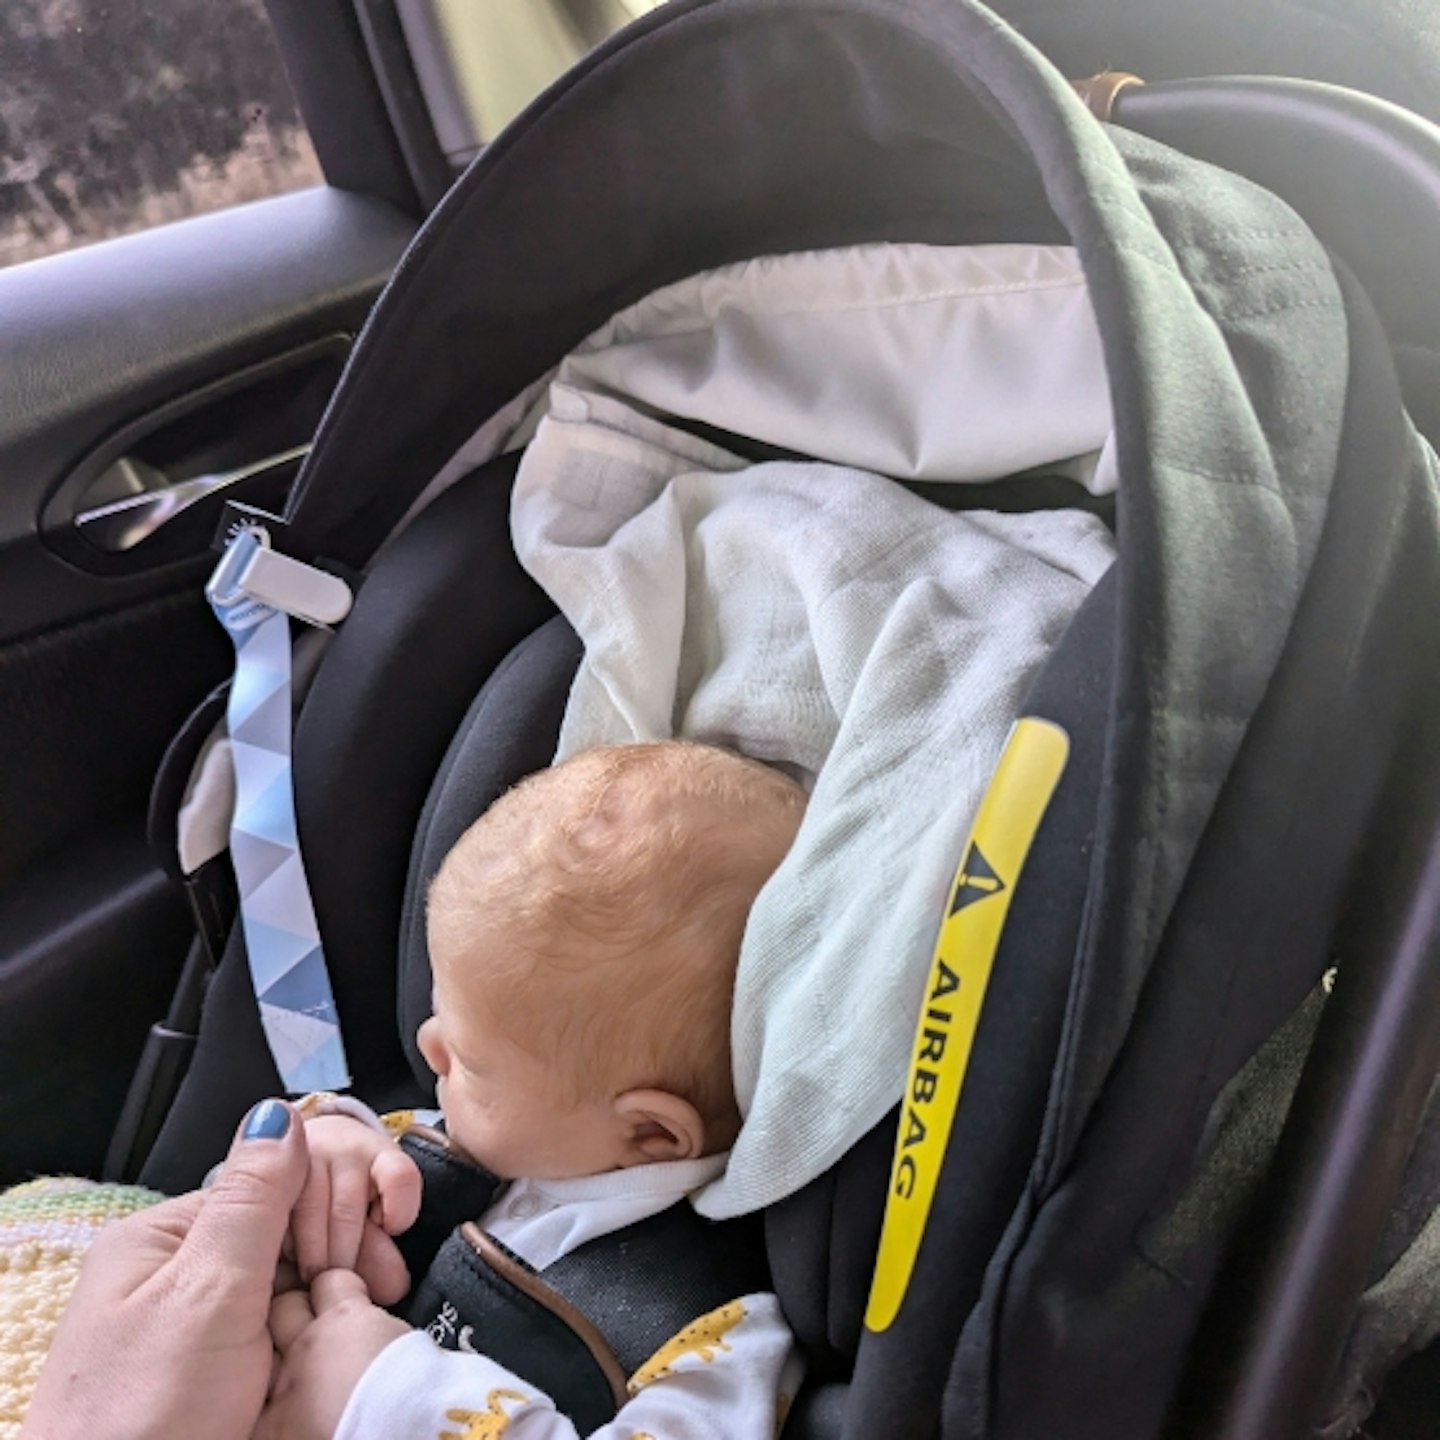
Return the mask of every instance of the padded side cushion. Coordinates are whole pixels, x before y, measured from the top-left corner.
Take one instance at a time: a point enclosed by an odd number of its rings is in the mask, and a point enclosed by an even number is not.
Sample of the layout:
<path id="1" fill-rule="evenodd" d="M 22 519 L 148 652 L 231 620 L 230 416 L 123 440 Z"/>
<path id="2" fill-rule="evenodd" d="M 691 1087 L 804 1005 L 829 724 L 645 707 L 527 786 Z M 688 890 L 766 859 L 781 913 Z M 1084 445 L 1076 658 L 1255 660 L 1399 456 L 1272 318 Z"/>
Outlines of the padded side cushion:
<path id="1" fill-rule="evenodd" d="M 583 651 L 570 624 L 557 615 L 515 648 L 486 683 L 459 727 L 435 779 L 415 833 L 401 927 L 398 1007 L 401 1035 L 416 1077 L 428 1088 L 434 1080 L 415 1043 L 416 1032 L 431 1013 L 431 971 L 425 935 L 425 895 L 446 854 L 472 822 L 513 784 L 551 763 L 573 678 Z"/>
<path id="2" fill-rule="evenodd" d="M 421 1284 L 406 1318 L 413 1327 L 425 1330 L 439 1348 L 452 1351 L 477 1350 L 543 1391 L 574 1424 L 577 1433 L 587 1435 L 614 1418 L 625 1391 L 625 1376 L 595 1323 L 553 1291 L 542 1278 L 472 1223 L 466 1223 L 448 1238 Z"/>

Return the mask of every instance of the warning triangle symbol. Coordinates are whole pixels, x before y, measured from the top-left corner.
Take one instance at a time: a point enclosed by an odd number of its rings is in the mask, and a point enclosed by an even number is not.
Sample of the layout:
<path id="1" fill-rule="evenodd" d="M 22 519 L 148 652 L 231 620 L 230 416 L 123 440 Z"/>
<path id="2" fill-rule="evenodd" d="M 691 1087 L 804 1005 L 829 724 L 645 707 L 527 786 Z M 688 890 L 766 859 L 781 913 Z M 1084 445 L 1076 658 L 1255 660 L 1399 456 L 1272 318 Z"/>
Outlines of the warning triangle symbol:
<path id="1" fill-rule="evenodd" d="M 950 911 L 951 916 L 971 904 L 998 894 L 1006 889 L 1005 883 L 998 875 L 973 840 L 961 866 Z"/>

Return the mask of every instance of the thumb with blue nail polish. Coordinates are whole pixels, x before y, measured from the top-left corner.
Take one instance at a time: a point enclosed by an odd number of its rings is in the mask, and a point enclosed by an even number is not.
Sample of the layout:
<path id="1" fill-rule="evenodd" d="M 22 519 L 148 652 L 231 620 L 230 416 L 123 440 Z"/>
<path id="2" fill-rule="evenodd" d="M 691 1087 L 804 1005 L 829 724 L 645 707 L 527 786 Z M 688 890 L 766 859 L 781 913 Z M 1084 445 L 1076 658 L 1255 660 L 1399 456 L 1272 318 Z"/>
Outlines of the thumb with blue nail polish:
<path id="1" fill-rule="evenodd" d="M 242 1126 L 241 1135 L 242 1140 L 266 1139 L 279 1139 L 285 1136 L 290 1127 L 292 1115 L 290 1107 L 282 1101 L 275 1099 L 265 1099 L 256 1104 L 248 1114 Z"/>
<path id="2" fill-rule="evenodd" d="M 247 1440 L 258 1421 L 272 1375 L 273 1347 L 267 1323 L 283 1240 L 309 1169 L 305 1130 L 286 1101 L 266 1099 L 249 1111 L 211 1187 L 166 1201 L 108 1227 L 93 1243 L 52 1345 L 17 1440 L 172 1440 L 179 1435 L 203 1435 L 209 1440 Z"/>

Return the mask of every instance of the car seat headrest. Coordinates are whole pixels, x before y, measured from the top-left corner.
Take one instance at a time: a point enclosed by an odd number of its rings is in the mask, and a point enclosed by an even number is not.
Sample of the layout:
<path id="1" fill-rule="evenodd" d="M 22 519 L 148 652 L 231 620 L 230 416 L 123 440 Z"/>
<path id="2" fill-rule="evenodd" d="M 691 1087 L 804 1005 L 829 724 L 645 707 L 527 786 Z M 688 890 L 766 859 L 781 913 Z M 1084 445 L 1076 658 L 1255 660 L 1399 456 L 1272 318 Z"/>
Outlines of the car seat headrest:
<path id="1" fill-rule="evenodd" d="M 581 645 L 568 623 L 558 615 L 523 640 L 491 675 L 462 720 L 434 782 L 416 830 L 401 920 L 398 998 L 398 1016 L 405 1050 L 417 1077 L 427 1089 L 435 1079 L 416 1046 L 415 1036 L 420 1025 L 431 1013 L 431 974 L 425 931 L 425 895 L 446 854 L 464 832 L 506 789 L 552 761 L 572 679 L 581 656 Z"/>

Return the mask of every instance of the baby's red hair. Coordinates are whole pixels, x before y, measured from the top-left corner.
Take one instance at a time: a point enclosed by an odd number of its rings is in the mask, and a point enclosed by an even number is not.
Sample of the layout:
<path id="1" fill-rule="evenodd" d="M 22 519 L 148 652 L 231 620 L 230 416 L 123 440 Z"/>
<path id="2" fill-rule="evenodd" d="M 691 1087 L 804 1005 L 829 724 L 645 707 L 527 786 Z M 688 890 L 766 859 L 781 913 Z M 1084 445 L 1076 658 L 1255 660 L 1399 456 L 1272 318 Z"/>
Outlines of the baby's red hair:
<path id="1" fill-rule="evenodd" d="M 794 840 L 806 801 L 800 786 L 777 770 L 716 746 L 668 741 L 595 748 L 532 776 L 501 797 L 456 844 L 430 888 L 428 920 L 432 958 L 471 1000 L 510 1026 L 516 1043 L 557 1066 L 557 1078 L 575 1100 L 651 1086 L 681 1095 L 728 1144 L 738 1124 L 730 1067 L 730 1014 L 739 948 L 751 904 Z"/>

